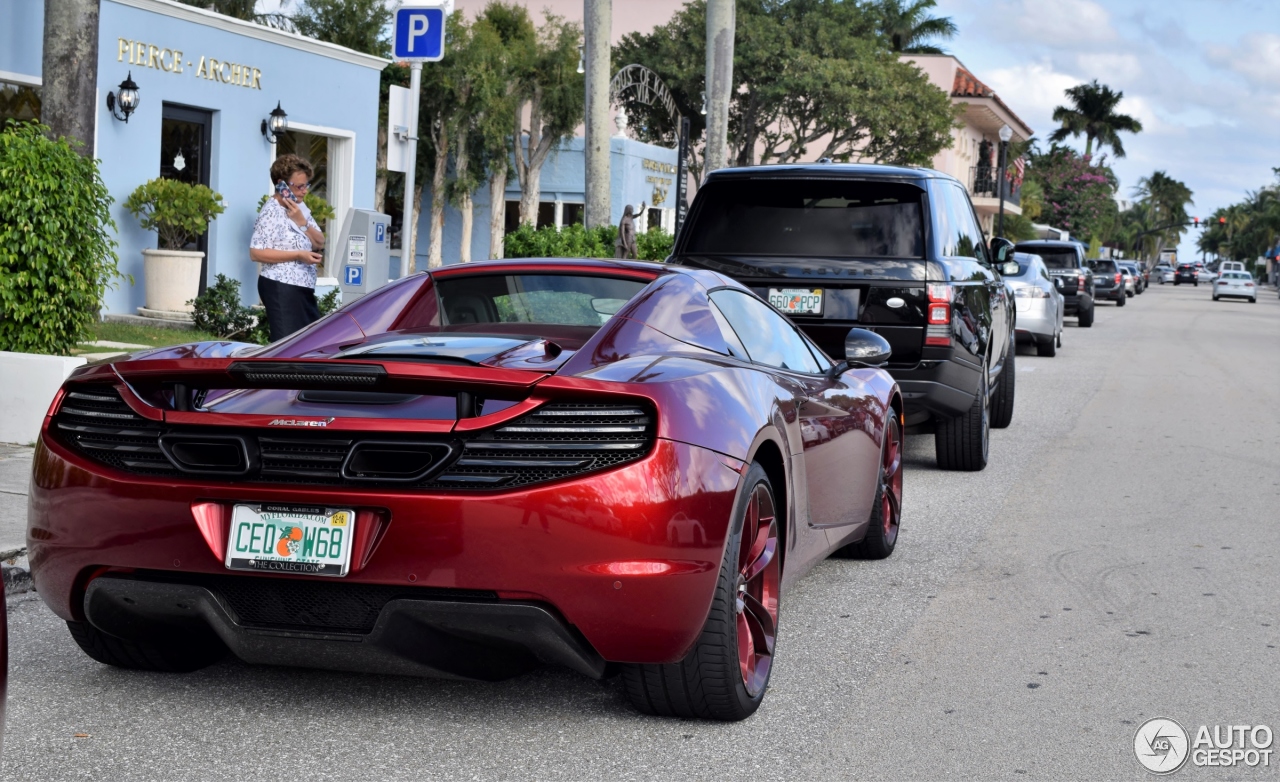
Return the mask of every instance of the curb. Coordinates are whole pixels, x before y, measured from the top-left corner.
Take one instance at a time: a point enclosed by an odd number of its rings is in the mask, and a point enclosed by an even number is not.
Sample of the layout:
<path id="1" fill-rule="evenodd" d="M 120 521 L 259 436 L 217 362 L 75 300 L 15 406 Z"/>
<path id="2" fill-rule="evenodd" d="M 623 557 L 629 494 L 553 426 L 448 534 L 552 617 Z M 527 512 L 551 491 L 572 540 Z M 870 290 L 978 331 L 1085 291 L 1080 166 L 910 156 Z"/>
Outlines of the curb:
<path id="1" fill-rule="evenodd" d="M 11 549 L 0 552 L 0 576 L 3 580 L 5 597 L 35 591 L 31 575 L 26 565 L 27 549 L 23 548 Z"/>

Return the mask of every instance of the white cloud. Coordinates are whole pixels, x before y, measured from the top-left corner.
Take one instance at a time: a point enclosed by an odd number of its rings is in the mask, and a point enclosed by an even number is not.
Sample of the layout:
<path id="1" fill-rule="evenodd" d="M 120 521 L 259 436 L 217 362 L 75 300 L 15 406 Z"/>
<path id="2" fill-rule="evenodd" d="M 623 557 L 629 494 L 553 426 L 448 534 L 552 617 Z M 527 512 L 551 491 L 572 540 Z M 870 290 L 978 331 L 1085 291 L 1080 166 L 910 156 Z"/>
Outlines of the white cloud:
<path id="1" fill-rule="evenodd" d="M 1258 88 L 1271 89 L 1280 88 L 1280 34 L 1270 33 L 1254 33 L 1243 37 L 1237 46 L 1214 45 L 1207 47 L 1207 57 L 1213 63 L 1227 67 L 1244 77 L 1249 83 Z"/>
<path id="2" fill-rule="evenodd" d="M 1114 42 L 1118 36 L 1111 22 L 1110 14 L 1098 3 L 1091 0 L 1056 0 L 1049 2 L 1042 0 L 1022 0 L 1020 12 L 1015 21 L 1015 27 L 1022 36 L 1052 47 L 1076 49 L 1086 44 L 1105 44 Z"/>

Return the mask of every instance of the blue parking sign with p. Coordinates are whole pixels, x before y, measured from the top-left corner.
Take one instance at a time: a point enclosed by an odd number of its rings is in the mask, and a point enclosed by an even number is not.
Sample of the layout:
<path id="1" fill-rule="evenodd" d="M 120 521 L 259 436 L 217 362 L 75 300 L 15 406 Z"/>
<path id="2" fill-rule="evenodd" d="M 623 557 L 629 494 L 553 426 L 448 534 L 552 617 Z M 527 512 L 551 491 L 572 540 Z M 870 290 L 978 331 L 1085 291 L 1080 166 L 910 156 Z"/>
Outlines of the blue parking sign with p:
<path id="1" fill-rule="evenodd" d="M 374 243 L 384 243 L 386 238 L 385 233 L 385 223 L 377 222 L 379 223 L 374 223 Z"/>
<path id="2" fill-rule="evenodd" d="M 346 285 L 351 286 L 358 286 L 362 285 L 363 271 L 363 267 L 356 265 L 348 265 L 344 267 L 345 271 L 345 275 L 344 280 Z"/>
<path id="3" fill-rule="evenodd" d="M 429 7 L 408 5 L 400 7 L 394 17 L 393 55 L 395 59 L 402 61 L 440 61 L 444 56 L 445 10 L 438 6 Z"/>

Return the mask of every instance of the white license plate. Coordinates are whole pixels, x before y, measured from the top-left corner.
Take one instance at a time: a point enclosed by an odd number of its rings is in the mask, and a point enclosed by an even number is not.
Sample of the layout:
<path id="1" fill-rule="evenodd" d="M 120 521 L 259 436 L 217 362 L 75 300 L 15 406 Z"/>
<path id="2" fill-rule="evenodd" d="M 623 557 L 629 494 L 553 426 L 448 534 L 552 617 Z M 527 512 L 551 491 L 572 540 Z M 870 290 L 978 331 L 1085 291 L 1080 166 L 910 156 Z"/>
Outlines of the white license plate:
<path id="1" fill-rule="evenodd" d="M 346 575 L 350 564 L 356 513 L 351 509 L 265 503 L 255 505 L 239 504 L 234 506 L 225 564 L 228 569 L 243 570 L 267 573 L 285 573 L 342 577 Z"/>
<path id="2" fill-rule="evenodd" d="M 821 315 L 823 308 L 823 289 L 780 289 L 770 288 L 768 292 L 768 301 L 774 308 L 787 315 Z"/>

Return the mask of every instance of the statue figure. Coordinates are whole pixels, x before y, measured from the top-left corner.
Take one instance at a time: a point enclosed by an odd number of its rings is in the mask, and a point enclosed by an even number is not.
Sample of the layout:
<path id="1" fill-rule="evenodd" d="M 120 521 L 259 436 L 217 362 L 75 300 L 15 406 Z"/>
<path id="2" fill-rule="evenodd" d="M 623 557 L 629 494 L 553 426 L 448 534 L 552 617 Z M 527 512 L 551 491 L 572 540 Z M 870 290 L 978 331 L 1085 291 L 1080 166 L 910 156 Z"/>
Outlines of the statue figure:
<path id="1" fill-rule="evenodd" d="M 616 252 L 615 257 L 619 259 L 637 259 L 638 255 L 636 240 L 636 235 L 634 213 L 634 207 L 629 204 L 624 207 L 624 213 L 621 219 L 615 246 Z"/>

